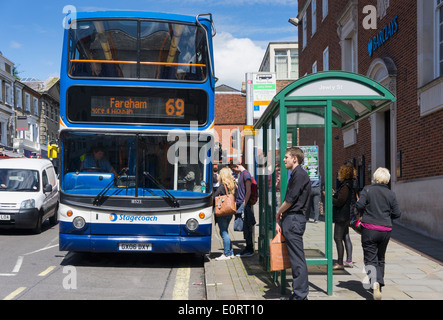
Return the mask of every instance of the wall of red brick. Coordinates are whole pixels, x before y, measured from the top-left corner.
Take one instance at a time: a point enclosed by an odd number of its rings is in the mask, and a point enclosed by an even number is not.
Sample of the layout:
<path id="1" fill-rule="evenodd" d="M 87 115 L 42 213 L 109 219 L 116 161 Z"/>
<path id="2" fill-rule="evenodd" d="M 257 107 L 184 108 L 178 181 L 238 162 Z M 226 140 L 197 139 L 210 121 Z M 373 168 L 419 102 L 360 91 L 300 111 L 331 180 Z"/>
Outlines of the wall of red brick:
<path id="1" fill-rule="evenodd" d="M 441 137 L 443 130 L 443 110 L 424 117 L 420 116 L 420 108 L 418 104 L 417 85 L 417 10 L 415 1 L 391 0 L 386 16 L 381 20 L 377 19 L 377 30 L 365 30 L 362 25 L 364 16 L 362 12 L 364 6 L 370 4 L 375 5 L 374 1 L 360 1 L 358 3 L 358 73 L 366 75 L 370 65 L 376 58 L 388 57 L 393 60 L 398 70 L 396 91 L 397 99 L 397 150 L 402 152 L 402 175 L 397 181 L 403 181 L 443 175 L 443 165 L 441 164 L 443 156 L 443 146 Z M 303 32 L 301 23 L 299 27 L 299 37 L 300 75 L 312 73 L 312 64 L 317 61 L 318 71 L 323 70 L 323 50 L 329 45 L 329 70 L 341 70 L 341 49 L 337 29 L 337 20 L 347 5 L 347 1 L 329 1 L 329 12 L 325 20 L 321 22 L 322 1 L 317 0 L 317 32 L 311 38 L 311 5 L 307 11 L 307 18 L 308 40 L 307 47 L 303 50 L 302 42 Z M 334 156 L 334 173 L 343 162 L 365 155 L 366 168 L 371 162 L 371 129 L 369 119 L 363 119 L 358 126 L 357 144 L 344 149 L 341 129 L 334 129 L 333 136 L 339 139 L 333 139 Z M 398 16 L 398 31 L 374 52 L 371 58 L 368 53 L 368 40 L 373 37 L 396 16 Z M 303 8 L 305 0 L 299 0 L 299 9 Z M 366 174 L 366 184 L 370 183 L 370 174 Z"/>
<path id="2" fill-rule="evenodd" d="M 240 94 L 222 93 L 216 93 L 215 98 L 215 124 L 214 128 L 216 132 L 216 141 L 222 143 L 222 148 L 227 151 L 228 154 L 237 154 L 237 150 L 232 148 L 232 141 L 229 133 L 238 128 L 242 131 L 246 122 L 246 97 Z M 244 156 L 244 137 L 242 134 L 241 148 L 241 152 Z M 229 134 L 229 138 L 228 136 L 223 137 L 223 133 Z"/>

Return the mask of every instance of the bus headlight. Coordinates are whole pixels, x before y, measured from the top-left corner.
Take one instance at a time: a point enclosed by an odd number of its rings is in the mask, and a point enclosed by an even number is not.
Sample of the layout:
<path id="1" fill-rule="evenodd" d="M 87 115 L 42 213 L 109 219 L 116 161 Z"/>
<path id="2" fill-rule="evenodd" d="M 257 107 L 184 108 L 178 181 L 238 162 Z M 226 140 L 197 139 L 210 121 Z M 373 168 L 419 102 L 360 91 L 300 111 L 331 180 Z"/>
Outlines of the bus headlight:
<path id="1" fill-rule="evenodd" d="M 197 220 L 193 218 L 192 218 L 188 220 L 187 220 L 186 224 L 186 228 L 190 231 L 194 231 L 198 228 L 199 224 Z"/>
<path id="2" fill-rule="evenodd" d="M 84 218 L 80 216 L 78 216 L 73 219 L 73 224 L 76 229 L 81 229 L 85 226 L 86 222 Z"/>

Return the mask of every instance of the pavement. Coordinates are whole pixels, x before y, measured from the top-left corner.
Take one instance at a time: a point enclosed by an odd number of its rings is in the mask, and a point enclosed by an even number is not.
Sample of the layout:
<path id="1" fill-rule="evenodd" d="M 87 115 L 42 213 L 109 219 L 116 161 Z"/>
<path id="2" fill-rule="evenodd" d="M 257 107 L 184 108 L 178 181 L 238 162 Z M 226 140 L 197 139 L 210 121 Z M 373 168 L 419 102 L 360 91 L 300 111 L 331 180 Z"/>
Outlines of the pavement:
<path id="1" fill-rule="evenodd" d="M 391 236 L 386 255 L 385 286 L 382 291 L 382 300 L 443 300 L 443 241 L 436 240 L 395 223 Z M 279 300 L 283 295 L 278 281 L 274 282 L 274 273 L 264 270 L 257 251 L 258 225 L 256 225 L 255 240 L 255 256 L 243 258 L 238 257 L 223 261 L 214 260 L 223 253 L 223 245 L 218 226 L 214 224 L 212 235 L 212 249 L 205 261 L 205 275 L 207 300 Z M 353 267 L 333 272 L 333 295 L 327 295 L 327 273 L 326 266 L 308 265 L 310 292 L 308 296 L 308 300 L 372 300 L 372 295 L 363 285 L 366 275 L 364 271 L 363 256 L 360 235 L 350 229 L 350 234 L 353 245 Z M 324 239 L 325 225 L 322 220 L 317 223 L 308 222 L 304 238 L 305 250 L 319 250 L 324 253 L 325 249 Z M 234 231 L 232 219 L 229 231 L 235 254 L 239 253 L 244 248 L 245 244 L 243 233 Z M 286 281 L 285 292 L 289 296 L 292 282 L 290 268 L 286 273 Z M 337 257 L 335 242 L 333 244 L 333 259 Z"/>

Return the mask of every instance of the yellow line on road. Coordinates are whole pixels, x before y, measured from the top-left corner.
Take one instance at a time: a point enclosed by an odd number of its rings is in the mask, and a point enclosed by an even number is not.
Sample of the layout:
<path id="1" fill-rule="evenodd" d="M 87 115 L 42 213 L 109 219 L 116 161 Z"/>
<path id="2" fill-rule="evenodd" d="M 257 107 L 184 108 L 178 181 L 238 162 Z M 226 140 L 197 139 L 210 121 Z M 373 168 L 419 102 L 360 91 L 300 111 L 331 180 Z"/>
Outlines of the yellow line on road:
<path id="1" fill-rule="evenodd" d="M 45 276 L 55 269 L 57 267 L 55 266 L 51 266 L 49 267 L 44 271 L 42 272 L 37 276 Z"/>
<path id="2" fill-rule="evenodd" d="M 2 300 L 11 300 L 13 299 L 21 293 L 27 288 L 25 287 L 21 287 L 19 288 L 13 292 L 11 293 Z"/>
<path id="3" fill-rule="evenodd" d="M 188 300 L 189 282 L 191 270 L 188 266 L 187 268 L 179 268 L 177 271 L 175 285 L 173 291 L 173 295 L 172 299 L 175 300 Z"/>

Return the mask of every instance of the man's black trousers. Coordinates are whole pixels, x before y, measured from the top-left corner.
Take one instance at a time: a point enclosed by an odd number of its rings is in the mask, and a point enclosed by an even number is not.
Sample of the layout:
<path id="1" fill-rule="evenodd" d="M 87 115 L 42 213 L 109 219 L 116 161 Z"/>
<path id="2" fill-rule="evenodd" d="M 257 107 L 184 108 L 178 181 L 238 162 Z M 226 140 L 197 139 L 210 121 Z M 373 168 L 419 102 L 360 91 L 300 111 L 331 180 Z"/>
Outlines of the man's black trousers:
<path id="1" fill-rule="evenodd" d="M 292 270 L 293 284 L 293 293 L 291 298 L 298 300 L 306 299 L 309 292 L 308 272 L 305 258 L 303 242 L 303 236 L 306 226 L 306 219 L 304 214 L 291 214 L 284 217 L 281 224 L 282 226 L 282 233 L 286 240 Z"/>

